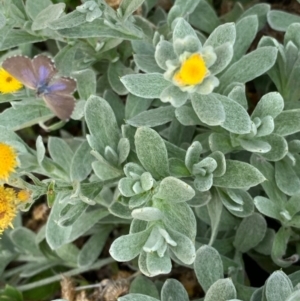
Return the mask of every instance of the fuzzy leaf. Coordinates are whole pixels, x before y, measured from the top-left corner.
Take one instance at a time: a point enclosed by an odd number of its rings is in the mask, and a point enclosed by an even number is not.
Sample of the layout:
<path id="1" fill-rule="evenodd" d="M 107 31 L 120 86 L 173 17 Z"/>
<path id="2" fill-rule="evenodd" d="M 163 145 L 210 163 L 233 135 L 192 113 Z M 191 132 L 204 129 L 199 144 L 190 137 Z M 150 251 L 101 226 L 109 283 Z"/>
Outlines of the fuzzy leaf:
<path id="1" fill-rule="evenodd" d="M 226 114 L 223 106 L 221 101 L 219 99 L 214 93 L 208 95 L 204 95 L 196 94 L 196 93 L 192 95 L 192 104 L 195 111 L 197 115 L 202 122 L 207 124 L 211 126 L 214 126 L 222 124 L 225 120 L 226 118 Z"/>
<path id="2" fill-rule="evenodd" d="M 65 15 L 64 14 L 61 18 L 52 21 L 48 24 L 51 29 L 56 30 L 62 29 L 75 27 L 86 22 L 86 15 L 81 13 L 76 10 L 74 10 L 74 11 Z"/>
<path id="3" fill-rule="evenodd" d="M 112 38 L 128 39 L 129 40 L 141 39 L 142 37 L 141 31 L 128 32 L 124 33 L 123 31 L 112 28 L 110 26 L 106 25 L 103 18 L 99 18 L 92 22 L 88 22 L 83 24 L 81 23 L 82 19 L 78 19 L 74 22 L 78 26 L 71 26 L 71 21 L 68 25 L 67 24 L 68 28 L 58 29 L 58 33 L 63 36 L 69 38 L 89 38 L 93 37 Z M 62 22 L 58 25 L 64 26 Z M 81 14 L 85 19 L 85 14 Z M 78 18 L 78 13 L 77 16 Z"/>
<path id="4" fill-rule="evenodd" d="M 37 160 L 40 165 L 41 165 L 41 164 L 45 157 L 45 154 L 46 150 L 44 145 L 43 140 L 41 136 L 38 136 L 36 140 L 36 150 Z"/>
<path id="5" fill-rule="evenodd" d="M 191 264 L 194 262 L 195 258 L 195 247 L 193 241 L 190 240 L 186 235 L 182 234 L 179 232 L 168 229 L 168 231 L 170 234 L 172 238 L 178 244 L 175 246 L 169 247 L 179 260 L 185 264 Z"/>
<path id="6" fill-rule="evenodd" d="M 26 6 L 25 6 L 27 14 L 34 20 L 40 12 L 46 8 L 50 5 L 52 4 L 50 0 L 41 0 L 37 2 L 34 0 L 27 0 L 26 2 Z"/>
<path id="7" fill-rule="evenodd" d="M 92 235 L 84 245 L 80 251 L 78 255 L 78 265 L 81 266 L 88 266 L 95 262 L 103 249 L 104 246 L 108 236 L 111 230 L 111 226 L 105 226 L 101 228 L 101 230 Z"/>
<path id="8" fill-rule="evenodd" d="M 283 207 L 287 199 L 286 196 L 278 187 L 275 180 L 275 170 L 272 164 L 271 164 L 261 157 L 256 155 L 252 155 L 250 161 L 250 163 L 260 171 L 266 179 L 267 180 L 260 184 L 262 185 L 262 186 L 267 195 L 271 200 L 275 200 L 277 201 L 279 205 Z"/>
<path id="9" fill-rule="evenodd" d="M 161 202 L 159 199 L 157 203 L 155 199 L 155 206 L 163 212 L 165 217 L 163 221 L 168 229 L 171 229 L 180 233 L 186 236 L 192 241 L 194 241 L 196 234 L 196 221 L 195 216 L 192 210 L 187 203 L 183 202 L 182 203 L 178 203 L 174 207 L 174 203 L 168 202 Z"/>
<path id="10" fill-rule="evenodd" d="M 113 215 L 120 218 L 125 219 L 132 220 L 131 211 L 127 205 L 125 205 L 117 200 L 112 203 L 111 204 L 108 209 L 109 209 L 109 212 Z"/>
<path id="11" fill-rule="evenodd" d="M 236 290 L 234 285 L 231 279 L 227 278 L 228 279 L 220 279 L 213 284 L 209 289 L 206 294 L 204 301 L 228 300 L 236 298 Z"/>
<path id="12" fill-rule="evenodd" d="M 300 117 L 300 109 L 294 109 L 292 110 L 287 110 L 282 112 L 275 120 L 275 128 L 274 133 L 278 134 L 282 136 L 287 136 L 296 133 L 300 131 L 300 123 L 298 122 Z"/>
<path id="13" fill-rule="evenodd" d="M 293 255 L 287 258 L 282 258 L 286 255 L 287 245 L 289 241 L 291 234 L 291 228 L 289 227 L 281 227 L 277 233 L 276 233 L 272 248 L 271 256 L 274 262 L 281 267 L 286 268 L 290 266 L 294 263 L 298 261 L 299 257 L 298 255 Z"/>
<path id="14" fill-rule="evenodd" d="M 276 134 L 272 134 L 261 138 L 271 146 L 271 150 L 269 152 L 262 154 L 263 157 L 270 161 L 278 161 L 284 158 L 286 155 L 288 151 L 288 146 L 287 142 L 284 137 L 281 136 Z"/>
<path id="15" fill-rule="evenodd" d="M 91 95 L 95 95 L 96 93 L 96 76 L 95 72 L 90 69 L 84 69 L 86 70 L 78 71 L 72 75 L 77 79 L 77 89 L 81 100 L 87 100 Z"/>
<path id="16" fill-rule="evenodd" d="M 147 253 L 146 264 L 147 264 L 147 268 L 149 272 L 151 277 L 156 276 L 160 274 L 167 274 L 171 272 L 172 266 L 171 260 L 169 256 L 165 254 L 165 256 L 161 257 L 158 256 L 156 251 L 152 253 Z"/>
<path id="17" fill-rule="evenodd" d="M 52 249 L 56 249 L 63 245 L 73 241 L 82 235 L 92 227 L 97 222 L 104 217 L 108 215 L 108 211 L 103 209 L 103 207 L 92 210 L 87 212 L 82 213 L 78 219 L 71 225 L 62 227 L 56 222 L 59 220 L 61 211 L 65 206 L 65 201 L 70 200 L 63 197 L 65 196 L 58 194 L 57 195 L 49 217 L 47 221 L 46 230 L 46 238 L 47 242 Z"/>
<path id="18" fill-rule="evenodd" d="M 229 98 L 234 100 L 247 110 L 248 108 L 248 102 L 246 97 L 245 86 L 246 85 L 242 84 L 236 83 L 228 94 L 228 96 Z"/>
<path id="19" fill-rule="evenodd" d="M 172 177 L 167 177 L 162 180 L 159 186 L 158 192 L 154 195 L 155 198 L 164 200 L 170 202 L 174 203 L 178 203 L 187 201 L 191 199 L 195 196 L 195 192 L 192 187 L 188 185 L 184 182 L 176 178 Z"/>
<path id="20" fill-rule="evenodd" d="M 280 221 L 281 219 L 280 212 L 283 208 L 278 207 L 278 205 L 273 201 L 261 196 L 258 196 L 254 198 L 254 202 L 256 207 L 259 211 L 260 212 L 266 216 L 271 217 Z"/>
<path id="21" fill-rule="evenodd" d="M 65 3 L 60 3 L 56 4 L 50 5 L 38 13 L 38 14 L 34 19 L 33 23 L 32 24 L 32 30 L 41 30 L 47 28 L 49 23 L 59 18 L 62 14 L 63 13 L 66 6 Z"/>
<path id="22" fill-rule="evenodd" d="M 144 220 L 145 221 L 149 222 L 153 221 L 160 220 L 164 217 L 163 216 L 162 212 L 158 209 L 154 207 L 142 207 L 144 208 L 134 209 L 131 214 L 134 219 Z"/>
<path id="23" fill-rule="evenodd" d="M 254 15 L 257 16 L 259 23 L 258 30 L 260 30 L 266 25 L 267 19 L 267 15 L 270 10 L 271 7 L 270 4 L 264 3 L 260 3 L 249 7 L 241 16 L 241 18 L 245 18 L 245 17 Z"/>
<path id="24" fill-rule="evenodd" d="M 288 13 L 283 11 L 275 10 L 271 10 L 268 14 L 267 16 L 268 22 L 270 25 L 272 29 L 279 31 L 286 31 L 289 26 L 294 23 L 300 23 L 300 17 L 297 15 Z"/>
<path id="25" fill-rule="evenodd" d="M 212 245 L 216 238 L 220 227 L 220 224 L 222 220 L 222 212 L 224 212 L 224 208 L 222 203 L 216 191 L 212 191 L 212 196 L 206 207 L 207 207 L 207 212 L 209 217 L 211 229 L 211 232 L 209 244 Z"/>
<path id="26" fill-rule="evenodd" d="M 225 121 L 223 121 L 220 125 L 220 126 L 233 133 L 240 134 L 245 134 L 250 132 L 251 128 L 251 121 L 249 116 L 247 112 L 241 105 L 227 97 L 222 95 L 216 94 L 213 95 L 222 103 L 224 111 L 225 111 Z"/>
<path id="27" fill-rule="evenodd" d="M 90 153 L 91 149 L 87 141 L 84 141 L 77 149 L 72 159 L 70 171 L 70 173 L 72 181 L 83 181 L 88 176 L 92 169 L 91 163 L 96 159 Z"/>
<path id="28" fill-rule="evenodd" d="M 253 200 L 250 194 L 243 190 L 233 190 L 227 189 L 227 194 L 223 193 L 224 194 L 220 194 L 220 190 L 219 193 L 221 198 L 224 205 L 231 214 L 235 216 L 240 218 L 244 218 L 249 216 L 253 214 L 255 208 L 254 205 Z M 228 197 L 224 201 L 224 195 Z M 238 203 L 241 199 L 242 203 Z"/>
<path id="29" fill-rule="evenodd" d="M 0 114 L 0 126 L 4 126 L 8 129 L 16 131 L 25 128 L 29 127 L 40 122 L 45 122 L 53 117 L 53 113 L 42 103 L 38 104 L 32 105 L 26 104 L 28 105 L 20 105 L 13 107 L 8 108 L 1 113 Z"/>
<path id="30" fill-rule="evenodd" d="M 274 240 L 275 236 L 275 232 L 273 229 L 269 229 L 268 227 L 266 234 L 264 238 L 254 249 L 257 252 L 264 255 L 268 255 L 268 257 L 271 253 L 272 247 Z"/>
<path id="31" fill-rule="evenodd" d="M 129 94 L 126 101 L 125 110 L 125 119 L 129 119 L 137 115 L 142 112 L 146 111 L 150 106 L 152 102 L 152 99 L 147 99 L 136 96 L 132 94 Z"/>
<path id="32" fill-rule="evenodd" d="M 213 74 L 214 75 L 219 73 L 225 69 L 231 61 L 234 53 L 232 44 L 228 42 L 225 43 L 215 48 L 214 51 L 217 56 L 217 60 L 216 61 L 209 69 L 212 75 Z"/>
<path id="33" fill-rule="evenodd" d="M 285 273 L 281 271 L 275 271 L 267 280 L 265 286 L 265 291 L 267 298 L 268 301 L 285 301 L 293 291 L 293 286 L 291 281 Z"/>
<path id="34" fill-rule="evenodd" d="M 48 148 L 51 158 L 58 164 L 66 171 L 69 172 L 73 155 L 73 152 L 70 147 L 65 141 L 65 140 L 55 137 L 49 137 L 48 144 Z"/>
<path id="35" fill-rule="evenodd" d="M 169 173 L 169 169 L 167 151 L 166 147 L 163 140 L 157 132 L 149 128 L 143 127 L 137 129 L 135 136 L 135 144 L 138 157 L 145 169 L 151 173 L 154 178 L 158 179 L 166 177 Z"/>
<path id="36" fill-rule="evenodd" d="M 275 176 L 276 182 L 280 190 L 286 194 L 291 196 L 296 194 L 300 192 L 300 180 L 292 167 L 291 163 L 288 160 L 285 159 L 278 161 L 275 164 Z"/>
<path id="37" fill-rule="evenodd" d="M 213 174 L 206 174 L 205 176 L 197 175 L 195 178 L 194 183 L 195 189 L 196 189 L 201 192 L 203 192 L 207 191 L 212 187 L 213 183 Z"/>
<path id="38" fill-rule="evenodd" d="M 73 45 L 67 45 L 59 51 L 56 55 L 55 58 L 55 62 L 56 66 L 60 71 L 62 74 L 66 75 L 70 75 L 73 70 L 73 64 L 75 59 L 75 55 L 77 50 L 77 45 L 71 46 Z"/>
<path id="39" fill-rule="evenodd" d="M 117 62 L 111 62 L 109 65 L 107 73 L 108 80 L 110 85 L 114 91 L 116 93 L 120 95 L 126 95 L 128 92 L 126 88 L 120 80 L 121 77 L 125 75 L 133 73 L 131 69 L 126 67 L 119 59 Z"/>
<path id="40" fill-rule="evenodd" d="M 141 294 L 145 295 L 158 299 L 160 299 L 157 287 L 156 286 L 151 280 L 146 277 L 142 275 L 139 275 L 133 280 L 130 286 L 130 290 L 129 292 L 132 297 L 132 294 Z M 123 297 L 122 297 L 118 300 L 123 300 Z"/>
<path id="41" fill-rule="evenodd" d="M 144 294 L 132 293 L 133 294 L 128 294 L 124 296 L 118 298 L 119 301 L 159 301 L 159 299 L 149 296 L 148 296 Z"/>
<path id="42" fill-rule="evenodd" d="M 123 20 L 125 20 L 141 6 L 145 0 L 123 0 L 120 5 L 119 8 L 119 9 L 122 14 L 122 16 Z"/>
<path id="43" fill-rule="evenodd" d="M 186 17 L 191 13 L 192 13 L 199 2 L 201 0 L 188 0 L 184 1 L 176 1 L 174 5 L 171 8 L 168 14 L 167 21 L 170 26 L 171 26 L 174 20 L 180 20 L 180 17 Z"/>
<path id="44" fill-rule="evenodd" d="M 164 107 L 160 107 L 146 111 L 142 112 L 128 120 L 126 120 L 126 123 L 132 125 L 130 126 L 138 127 L 142 126 L 153 127 L 165 124 L 173 120 L 175 116 L 175 108 L 171 106 L 166 106 Z"/>
<path id="45" fill-rule="evenodd" d="M 276 60 L 277 56 L 277 49 L 274 47 L 261 47 L 244 56 L 238 61 L 231 65 L 223 74 L 220 79 L 221 84 L 218 90 L 223 91 L 230 83 L 234 82 L 245 83 L 261 75 L 270 69 L 274 64 Z"/>
<path id="46" fill-rule="evenodd" d="M 232 188 L 247 189 L 251 187 L 255 186 L 261 183 L 265 180 L 264 176 L 259 172 L 259 170 L 250 165 L 250 164 L 238 161 L 226 160 L 226 171 L 224 175 L 220 177 L 214 178 L 214 185 L 220 187 Z"/>
<path id="47" fill-rule="evenodd" d="M 235 248 L 242 252 L 246 252 L 255 247 L 262 241 L 265 235 L 267 229 L 267 225 L 265 220 L 263 216 L 257 213 L 250 216 L 243 219 L 237 230 L 235 238 L 233 243 L 234 243 Z"/>
<path id="48" fill-rule="evenodd" d="M 171 83 L 164 79 L 163 75 L 159 73 L 152 73 L 148 74 L 132 74 L 123 76 L 120 80 L 128 90 L 131 93 L 137 96 L 149 99 L 149 98 L 153 99 L 154 98 L 159 98 L 163 90 L 168 87 Z"/>
<path id="49" fill-rule="evenodd" d="M 183 105 L 187 101 L 188 97 L 188 94 L 189 93 L 181 91 L 177 86 L 174 86 L 172 85 L 168 87 L 161 93 L 160 98 L 162 102 L 168 102 L 172 104 L 173 106 L 177 108 Z"/>
<path id="50" fill-rule="evenodd" d="M 143 246 L 146 242 L 150 233 L 151 228 L 147 229 L 147 230 L 137 233 L 125 235 L 118 238 L 113 242 L 109 250 L 110 254 L 115 260 L 123 262 L 129 261 L 136 257 L 141 251 Z"/>
<path id="51" fill-rule="evenodd" d="M 211 33 L 215 28 L 221 24 L 221 23 L 215 11 L 207 1 L 203 0 L 201 0 L 195 9 L 189 16 L 189 21 L 192 25 L 198 29 L 207 33 Z"/>
<path id="52" fill-rule="evenodd" d="M 262 119 L 267 116 L 271 116 L 275 119 L 283 110 L 284 106 L 284 101 L 281 95 L 277 92 L 271 92 L 269 93 L 264 95 L 260 100 L 256 106 L 251 116 L 252 119 L 258 116 L 261 120 Z"/>
<path id="53" fill-rule="evenodd" d="M 218 133 L 212 133 L 209 137 L 209 144 L 211 151 L 220 151 L 224 154 L 228 153 L 234 149 L 232 145 L 231 144 L 231 140 L 229 136 Z"/>
<path id="54" fill-rule="evenodd" d="M 212 32 L 206 41 L 204 45 L 204 47 L 209 46 L 213 46 L 211 47 L 216 48 L 219 46 L 223 44 L 228 43 L 232 45 L 234 44 L 236 36 L 236 32 L 235 25 L 234 23 L 227 23 L 219 26 Z"/>
<path id="55" fill-rule="evenodd" d="M 185 164 L 190 171 L 192 171 L 193 165 L 199 162 L 200 160 L 200 156 L 203 149 L 201 143 L 195 140 L 187 150 L 185 160 Z"/>
<path id="56" fill-rule="evenodd" d="M 22 227 L 19 227 L 11 231 L 10 236 L 11 240 L 15 246 L 16 247 L 21 251 L 21 249 L 23 253 L 37 257 L 41 256 L 42 255 L 36 242 L 36 234 L 30 230 L 26 228 Z"/>
<path id="57" fill-rule="evenodd" d="M 182 177 L 186 177 L 190 176 L 190 172 L 189 171 L 186 167 L 184 161 L 181 160 L 176 158 L 173 158 L 169 159 L 170 174 L 175 177 L 179 178 Z"/>
<path id="58" fill-rule="evenodd" d="M 247 51 L 254 39 L 257 33 L 258 29 L 258 20 L 257 16 L 253 15 L 245 17 L 244 17 L 239 20 L 236 24 L 236 38 L 234 46 L 234 51 L 233 60 L 234 62 L 240 59 Z"/>
<path id="59" fill-rule="evenodd" d="M 174 279 L 168 279 L 164 284 L 161 291 L 161 301 L 170 301 L 168 300 L 177 301 L 189 301 L 189 298 L 187 293 L 183 285 L 178 281 Z"/>
<path id="60" fill-rule="evenodd" d="M 261 154 L 269 152 L 271 150 L 271 146 L 267 142 L 259 140 L 254 139 L 252 140 L 247 140 L 239 139 L 239 142 L 242 147 L 246 150 L 250 152 L 261 153 Z"/>
<path id="61" fill-rule="evenodd" d="M 220 256 L 217 250 L 210 246 L 204 245 L 197 250 L 196 254 L 196 258 L 194 263 L 194 267 L 197 279 L 204 291 L 207 292 L 210 287 L 217 281 L 223 278 L 224 271 L 223 270 L 223 264 Z"/>
<path id="62" fill-rule="evenodd" d="M 187 36 L 192 36 L 197 37 L 197 36 L 194 30 L 189 23 L 182 18 L 180 18 L 178 19 L 173 31 L 173 45 L 176 41 L 177 40 L 181 40 L 185 38 Z"/>
<path id="63" fill-rule="evenodd" d="M 92 163 L 92 167 L 96 175 L 99 179 L 103 181 L 113 179 L 121 176 L 122 175 L 122 171 L 119 169 L 118 169 L 110 164 L 103 158 L 98 158 L 99 161 L 95 161 Z"/>
<path id="64" fill-rule="evenodd" d="M 92 138 L 93 144 L 91 147 L 96 149 L 100 154 L 104 155 L 104 151 L 106 146 L 110 146 L 113 150 L 117 150 L 118 143 L 120 138 L 118 127 L 115 116 L 112 109 L 105 99 L 97 96 L 91 96 L 87 101 L 85 108 L 85 116 L 87 124 Z"/>
<path id="65" fill-rule="evenodd" d="M 136 54 L 132 57 L 134 57 L 134 60 L 138 68 L 142 71 L 146 73 L 156 73 L 154 72 L 160 73 L 163 71 L 157 64 L 155 59 L 152 55 Z"/>
<path id="66" fill-rule="evenodd" d="M 174 52 L 173 45 L 169 42 L 165 40 L 161 40 L 157 45 L 155 51 L 155 59 L 159 67 L 165 70 L 167 69 L 166 62 L 168 60 L 173 60 L 177 58 L 176 54 Z"/>
<path id="67" fill-rule="evenodd" d="M 177 119 L 182 125 L 187 126 L 199 125 L 201 122 L 197 115 L 191 106 L 181 106 L 181 107 L 176 109 L 175 114 L 175 115 Z"/>

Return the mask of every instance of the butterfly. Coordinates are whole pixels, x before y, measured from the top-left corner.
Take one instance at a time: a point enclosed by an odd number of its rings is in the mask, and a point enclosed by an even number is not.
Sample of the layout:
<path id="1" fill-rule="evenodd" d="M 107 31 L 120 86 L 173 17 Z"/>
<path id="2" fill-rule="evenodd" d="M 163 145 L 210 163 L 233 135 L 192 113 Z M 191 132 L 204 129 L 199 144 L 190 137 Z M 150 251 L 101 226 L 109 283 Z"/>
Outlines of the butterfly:
<path id="1" fill-rule="evenodd" d="M 46 104 L 58 118 L 65 120 L 69 119 L 75 107 L 75 99 L 72 95 L 76 89 L 76 80 L 70 77 L 56 77 L 58 71 L 52 59 L 44 55 L 38 55 L 31 59 L 25 56 L 16 56 L 10 57 L 3 61 L 2 67 L 25 86 L 28 88 L 36 91 L 37 96 L 42 96 Z"/>

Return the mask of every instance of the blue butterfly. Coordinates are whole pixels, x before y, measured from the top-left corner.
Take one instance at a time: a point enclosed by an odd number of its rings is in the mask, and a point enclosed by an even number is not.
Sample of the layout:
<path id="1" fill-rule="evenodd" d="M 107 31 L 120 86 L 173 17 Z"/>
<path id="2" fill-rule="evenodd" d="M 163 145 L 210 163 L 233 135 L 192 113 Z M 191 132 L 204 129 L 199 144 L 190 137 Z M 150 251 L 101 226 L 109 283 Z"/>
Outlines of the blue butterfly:
<path id="1" fill-rule="evenodd" d="M 58 71 L 52 59 L 43 55 L 39 55 L 31 59 L 25 56 L 15 56 L 8 58 L 3 62 L 2 67 L 25 86 L 30 89 L 35 90 L 38 96 L 42 96 L 46 104 L 53 112 L 56 116 L 63 120 L 69 119 L 75 107 L 75 99 L 72 95 L 76 89 L 76 80 L 69 77 L 54 77 L 57 75 Z"/>

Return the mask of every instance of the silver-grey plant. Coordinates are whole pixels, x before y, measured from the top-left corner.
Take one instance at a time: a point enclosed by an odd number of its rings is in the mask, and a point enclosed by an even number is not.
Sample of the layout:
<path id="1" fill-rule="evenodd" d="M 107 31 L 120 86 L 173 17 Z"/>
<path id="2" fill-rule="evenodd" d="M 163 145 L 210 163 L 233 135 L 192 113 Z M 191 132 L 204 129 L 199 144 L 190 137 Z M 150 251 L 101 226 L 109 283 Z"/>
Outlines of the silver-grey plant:
<path id="1" fill-rule="evenodd" d="M 69 121 L 53 120 L 54 114 L 38 96 L 25 89 L 4 93 L 3 82 L 9 88 L 9 82 L 0 74 L 0 144 L 13 151 L 16 166 L 9 166 L 6 154 L 0 149 L 0 300 L 24 300 L 21 294 L 60 280 L 60 272 L 72 276 L 99 269 L 112 263 L 115 269 L 118 261 L 134 272 L 128 293 L 118 301 L 189 301 L 188 292 L 180 281 L 174 279 L 173 268 L 192 270 L 204 292 L 197 301 L 300 301 L 300 273 L 297 267 L 300 253 L 300 93 L 300 16 L 272 9 L 267 3 L 252 4 L 246 9 L 237 1 L 230 12 L 219 17 L 209 0 L 175 0 L 168 11 L 155 0 L 122 0 L 117 8 L 110 6 L 111 2 L 102 0 L 85 0 L 77 5 L 71 1 L 33 0 L 2 0 L 0 7 L 0 62 L 13 55 L 33 56 L 42 52 L 52 57 L 60 74 L 77 79 L 76 105 Z M 50 211 L 43 225 L 30 230 L 22 220 L 20 212 L 31 211 L 37 202 L 45 202 Z M 249 257 L 270 274 L 261 288 L 249 286 L 247 261 Z M 258 32 L 266 28 L 267 22 L 272 29 L 285 32 L 283 43 L 268 35 L 258 39 Z M 22 190 L 24 201 L 17 207 L 9 207 L 9 195 L 17 195 Z M 40 299 L 49 299 L 45 289 Z M 58 105 L 65 105 L 58 95 Z M 3 289 L 1 283 L 10 284 Z"/>

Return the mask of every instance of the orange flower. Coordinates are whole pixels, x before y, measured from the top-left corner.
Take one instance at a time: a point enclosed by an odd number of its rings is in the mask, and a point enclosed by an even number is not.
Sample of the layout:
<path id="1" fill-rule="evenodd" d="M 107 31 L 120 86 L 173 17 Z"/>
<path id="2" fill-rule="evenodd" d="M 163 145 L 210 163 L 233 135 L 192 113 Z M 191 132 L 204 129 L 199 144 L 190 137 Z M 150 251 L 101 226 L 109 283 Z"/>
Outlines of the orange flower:
<path id="1" fill-rule="evenodd" d="M 180 70 L 176 72 L 173 78 L 177 83 L 178 84 L 182 86 L 191 85 L 201 84 L 208 72 L 205 62 L 203 58 L 200 54 L 196 53 L 194 54 L 193 54 L 182 63 Z"/>
<path id="2" fill-rule="evenodd" d="M 0 142 L 0 180 L 7 180 L 12 172 L 14 172 L 18 164 L 17 161 L 17 155 L 14 149 L 14 148 L 9 145 Z"/>
<path id="3" fill-rule="evenodd" d="M 29 191 L 27 190 L 20 190 L 17 194 L 17 199 L 21 202 L 26 202 L 30 199 L 31 195 Z"/>
<path id="4" fill-rule="evenodd" d="M 0 70 L 0 92 L 4 94 L 15 92 L 19 90 L 23 87 L 23 84 L 20 82 L 9 73 L 5 70 L 2 67 Z"/>
<path id="5" fill-rule="evenodd" d="M 0 186 L 0 234 L 6 229 L 9 227 L 9 226 L 13 228 L 12 222 L 15 217 L 17 212 L 17 208 L 15 204 L 16 195 L 14 190 L 10 188 L 6 188 L 2 186 Z"/>

